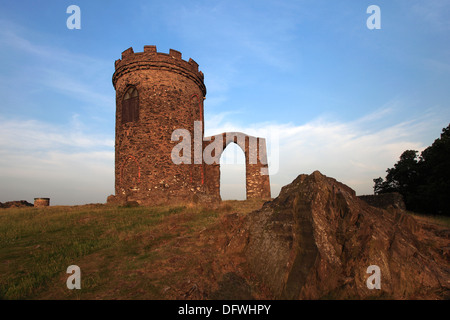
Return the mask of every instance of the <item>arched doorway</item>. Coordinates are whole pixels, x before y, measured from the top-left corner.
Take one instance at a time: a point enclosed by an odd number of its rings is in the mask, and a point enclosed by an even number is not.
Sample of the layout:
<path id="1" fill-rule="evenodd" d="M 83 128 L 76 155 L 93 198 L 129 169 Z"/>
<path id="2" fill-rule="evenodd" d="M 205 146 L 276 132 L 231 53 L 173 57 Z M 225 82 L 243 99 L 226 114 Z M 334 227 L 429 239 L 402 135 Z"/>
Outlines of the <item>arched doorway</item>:
<path id="1" fill-rule="evenodd" d="M 223 200 L 246 200 L 246 178 L 245 155 L 243 150 L 235 143 L 230 143 L 223 152 L 220 158 L 220 195 Z"/>

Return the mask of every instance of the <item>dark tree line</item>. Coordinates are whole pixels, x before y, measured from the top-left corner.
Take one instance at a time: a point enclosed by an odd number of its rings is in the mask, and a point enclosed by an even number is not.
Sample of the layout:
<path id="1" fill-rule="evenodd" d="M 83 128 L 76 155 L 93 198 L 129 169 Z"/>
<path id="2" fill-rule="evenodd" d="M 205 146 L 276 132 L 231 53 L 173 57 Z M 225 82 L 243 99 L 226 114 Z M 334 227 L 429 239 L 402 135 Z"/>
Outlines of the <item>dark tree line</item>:
<path id="1" fill-rule="evenodd" d="M 399 161 L 391 168 L 387 169 L 387 175 L 385 179 L 379 178 L 373 180 L 375 184 L 374 189 L 375 194 L 394 192 L 398 192 L 403 195 L 406 206 L 408 210 L 429 214 L 437 214 L 450 216 L 450 125 L 446 128 L 444 128 L 440 137 L 434 141 L 432 145 L 426 149 L 419 155 L 419 152 L 414 150 L 406 150 L 401 156 Z"/>

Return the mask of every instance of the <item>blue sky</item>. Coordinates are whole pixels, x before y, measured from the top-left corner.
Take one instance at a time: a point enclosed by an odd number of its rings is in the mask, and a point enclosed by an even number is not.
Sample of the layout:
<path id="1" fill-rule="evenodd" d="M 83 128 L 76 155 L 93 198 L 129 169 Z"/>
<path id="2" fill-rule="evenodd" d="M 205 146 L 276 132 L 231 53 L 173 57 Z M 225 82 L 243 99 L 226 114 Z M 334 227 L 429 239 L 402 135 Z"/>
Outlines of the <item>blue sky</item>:
<path id="1" fill-rule="evenodd" d="M 32 202 L 34 197 L 50 197 L 53 204 L 79 204 L 105 201 L 107 195 L 114 193 L 114 129 L 115 95 L 111 80 L 115 62 L 126 48 L 133 47 L 135 52 L 142 51 L 144 45 L 156 45 L 159 52 L 167 52 L 172 48 L 182 52 L 184 59 L 194 58 L 203 72 L 208 93 L 205 102 L 206 135 L 229 131 L 240 131 L 268 138 L 271 169 L 272 196 L 277 196 L 280 189 L 301 174 L 318 170 L 347 184 L 359 194 L 372 193 L 373 178 L 384 176 L 386 168 L 392 167 L 405 149 L 422 150 L 433 142 L 450 122 L 450 2 L 442 0 L 338 1 L 323 0 L 287 1 L 66 1 L 1 1 L 0 7 L 0 202 L 25 199 Z M 242 198 L 244 187 L 242 165 L 225 166 L 222 194 L 224 198 Z M 68 30 L 66 8 L 73 3 L 81 8 L 81 30 Z M 369 30 L 366 25 L 368 5 L 377 4 L 381 10 L 381 30 Z M 225 151 L 229 157 L 236 149 L 231 147 Z"/>

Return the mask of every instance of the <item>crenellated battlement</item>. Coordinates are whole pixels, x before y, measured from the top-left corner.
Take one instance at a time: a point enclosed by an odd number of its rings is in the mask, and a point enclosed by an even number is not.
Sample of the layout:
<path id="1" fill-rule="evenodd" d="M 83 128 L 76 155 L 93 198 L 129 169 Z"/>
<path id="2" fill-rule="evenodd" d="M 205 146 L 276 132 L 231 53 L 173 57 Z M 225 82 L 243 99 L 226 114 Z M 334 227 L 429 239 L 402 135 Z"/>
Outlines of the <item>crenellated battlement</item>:
<path id="1" fill-rule="evenodd" d="M 169 53 L 157 52 L 156 46 L 152 45 L 146 45 L 143 52 L 134 52 L 133 48 L 131 47 L 122 52 L 121 59 L 115 60 L 115 72 L 113 76 L 113 85 L 115 86 L 118 78 L 124 74 L 135 71 L 140 70 L 152 69 L 173 71 L 179 73 L 192 79 L 200 85 L 206 95 L 206 89 L 203 82 L 204 80 L 204 75 L 199 69 L 199 65 L 191 58 L 187 61 L 183 60 L 181 52 L 170 48 Z"/>

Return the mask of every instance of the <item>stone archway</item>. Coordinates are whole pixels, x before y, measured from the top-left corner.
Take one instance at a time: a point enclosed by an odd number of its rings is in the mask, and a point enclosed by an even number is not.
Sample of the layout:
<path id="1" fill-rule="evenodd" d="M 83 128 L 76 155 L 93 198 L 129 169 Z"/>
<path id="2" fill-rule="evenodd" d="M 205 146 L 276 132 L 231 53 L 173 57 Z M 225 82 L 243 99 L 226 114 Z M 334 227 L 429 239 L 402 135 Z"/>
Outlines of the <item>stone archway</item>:
<path id="1" fill-rule="evenodd" d="M 244 151 L 245 157 L 246 185 L 246 199 L 252 199 L 256 198 L 263 199 L 269 199 L 271 198 L 265 139 L 251 136 L 240 132 L 227 132 L 215 136 L 204 138 L 204 150 L 209 148 L 214 144 L 216 148 L 211 155 L 214 163 L 205 165 L 205 183 L 210 194 L 220 198 L 220 159 L 225 148 L 231 143 L 235 143 Z"/>

